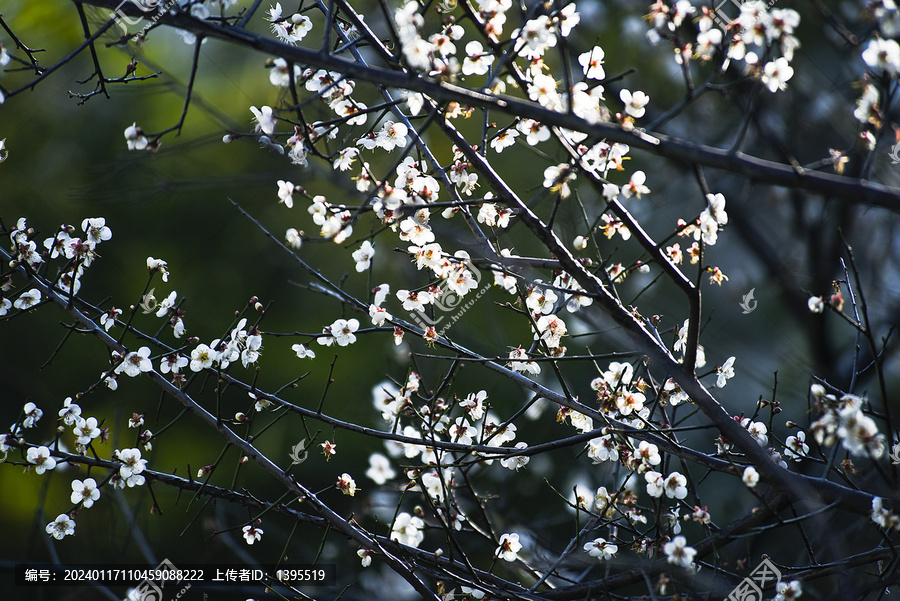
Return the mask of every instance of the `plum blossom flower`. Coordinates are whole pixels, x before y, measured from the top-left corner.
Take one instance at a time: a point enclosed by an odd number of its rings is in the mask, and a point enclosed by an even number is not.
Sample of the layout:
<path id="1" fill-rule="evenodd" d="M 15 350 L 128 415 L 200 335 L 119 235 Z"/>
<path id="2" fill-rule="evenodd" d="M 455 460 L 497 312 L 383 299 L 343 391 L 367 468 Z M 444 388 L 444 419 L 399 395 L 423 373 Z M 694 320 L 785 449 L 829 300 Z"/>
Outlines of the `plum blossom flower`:
<path id="1" fill-rule="evenodd" d="M 745 485 L 749 488 L 755 488 L 759 481 L 760 480 L 760 476 L 756 469 L 752 466 L 747 466 L 743 472 L 742 476 L 742 480 Z"/>
<path id="2" fill-rule="evenodd" d="M 785 454 L 787 457 L 796 461 L 800 461 L 804 458 L 808 457 L 809 447 L 805 442 L 806 433 L 803 431 L 799 431 L 796 435 L 790 436 L 785 440 Z"/>
<path id="3" fill-rule="evenodd" d="M 553 193 L 558 192 L 563 199 L 568 198 L 571 194 L 569 182 L 576 178 L 575 172 L 569 164 L 562 163 L 558 165 L 547 167 L 544 171 L 544 179 L 543 186 L 548 189 Z"/>
<path id="4" fill-rule="evenodd" d="M 12 304 L 16 309 L 23 310 L 27 310 L 37 305 L 41 300 L 41 292 L 38 288 L 33 288 L 28 291 L 20 295 L 18 299 Z"/>
<path id="5" fill-rule="evenodd" d="M 378 453 L 373 453 L 369 458 L 370 467 L 366 472 L 366 476 L 378 485 L 382 485 L 396 476 L 396 473 L 392 467 L 390 461 L 385 455 Z"/>
<path id="6" fill-rule="evenodd" d="M 490 142 L 490 146 L 498 153 L 502 153 L 503 150 L 515 144 L 515 138 L 519 136 L 519 131 L 513 128 L 509 128 L 502 131 L 495 136 Z"/>
<path id="7" fill-rule="evenodd" d="M 625 112 L 630 116 L 636 118 L 642 117 L 645 113 L 645 108 L 649 101 L 649 96 L 641 91 L 632 92 L 627 89 L 620 90 L 620 100 L 625 104 Z"/>
<path id="8" fill-rule="evenodd" d="M 375 253 L 374 248 L 370 241 L 366 240 L 362 243 L 360 248 L 352 253 L 353 260 L 356 261 L 356 271 L 360 273 L 369 269 L 372 259 Z"/>
<path id="9" fill-rule="evenodd" d="M 351 476 L 347 473 L 343 473 L 337 480 L 336 487 L 345 495 L 350 496 L 354 496 L 357 491 L 357 487 L 355 482 Z"/>
<path id="10" fill-rule="evenodd" d="M 862 57 L 865 63 L 873 69 L 883 71 L 891 75 L 896 75 L 900 69 L 900 45 L 893 39 L 884 39 L 874 38 L 869 41 L 867 48 L 863 51 Z"/>
<path id="11" fill-rule="evenodd" d="M 214 361 L 216 354 L 207 344 L 201 344 L 192 350 L 191 355 L 191 360 L 189 366 L 193 372 L 198 372 L 211 367 Z"/>
<path id="12" fill-rule="evenodd" d="M 108 333 L 111 328 L 116 322 L 117 317 L 122 314 L 122 310 L 111 306 L 110 310 L 104 313 L 100 317 L 100 324 Z"/>
<path id="13" fill-rule="evenodd" d="M 778 582 L 776 585 L 776 590 L 777 594 L 772 601 L 787 601 L 799 598 L 803 594 L 801 581 L 793 580 L 787 583 L 783 582 Z"/>
<path id="14" fill-rule="evenodd" d="M 53 470 L 56 466 L 56 460 L 50 454 L 50 450 L 45 446 L 29 447 L 26 453 L 26 458 L 28 462 L 35 465 L 35 472 L 40 475 L 49 470 Z"/>
<path id="15" fill-rule="evenodd" d="M 80 480 L 74 480 L 71 485 L 73 491 L 71 495 L 71 502 L 74 504 L 83 503 L 84 508 L 90 508 L 100 497 L 100 492 L 94 478 L 88 478 L 82 481 Z"/>
<path id="16" fill-rule="evenodd" d="M 94 417 L 90 417 L 86 419 L 80 417 L 75 421 L 74 432 L 76 436 L 76 440 L 79 445 L 85 446 L 91 443 L 91 441 L 101 435 L 101 431 L 98 425 L 98 420 Z"/>
<path id="17" fill-rule="evenodd" d="M 660 472 L 653 471 L 647 471 L 644 475 L 647 485 L 647 493 L 652 497 L 657 498 L 661 497 L 665 489 L 665 480 Z"/>
<path id="18" fill-rule="evenodd" d="M 823 313 L 825 305 L 824 300 L 821 296 L 810 296 L 807 302 L 809 311 L 813 313 Z"/>
<path id="19" fill-rule="evenodd" d="M 579 55 L 578 61 L 582 66 L 585 78 L 601 80 L 605 78 L 605 72 L 602 66 L 605 53 L 603 49 L 596 45 L 592 50 Z"/>
<path id="20" fill-rule="evenodd" d="M 64 400 L 63 408 L 59 412 L 59 417 L 63 420 L 63 424 L 71 426 L 74 425 L 76 421 L 80 416 L 82 409 L 78 404 L 72 402 L 72 398 L 69 397 Z"/>
<path id="21" fill-rule="evenodd" d="M 642 194 L 650 193 L 650 189 L 645 185 L 646 175 L 641 169 L 633 173 L 628 184 L 624 186 L 621 190 L 622 195 L 626 198 L 630 198 L 634 196 L 641 199 Z"/>
<path id="22" fill-rule="evenodd" d="M 349 320 L 339 319 L 332 324 L 327 329 L 335 343 L 339 346 L 346 346 L 356 342 L 355 332 L 359 327 L 359 321 L 354 318 Z"/>
<path id="23" fill-rule="evenodd" d="M 250 106 L 250 111 L 254 114 L 254 119 L 257 123 L 256 130 L 262 132 L 267 135 L 271 135 L 274 133 L 275 125 L 275 119 L 272 108 L 268 106 L 263 106 L 261 110 L 254 106 Z"/>
<path id="24" fill-rule="evenodd" d="M 315 352 L 308 349 L 305 345 L 299 344 L 294 344 L 291 349 L 296 353 L 297 357 L 302 359 L 307 357 L 311 358 L 315 358 Z"/>
<path id="25" fill-rule="evenodd" d="M 465 48 L 466 56 L 463 61 L 462 70 L 463 75 L 486 75 L 494 60 L 493 54 L 489 51 L 485 51 L 481 43 L 477 41 L 470 41 Z"/>
<path id="26" fill-rule="evenodd" d="M 114 456 L 124 464 L 119 467 L 119 476 L 127 481 L 133 477 L 141 474 L 144 470 L 146 466 L 147 460 L 142 458 L 140 449 L 136 448 L 129 448 L 131 449 L 117 450 L 114 452 Z M 143 477 L 141 477 L 141 483 L 143 482 Z"/>
<path id="27" fill-rule="evenodd" d="M 169 273 L 166 260 L 156 259 L 152 257 L 148 257 L 146 262 L 148 271 L 151 275 L 156 272 L 160 272 L 162 275 L 163 282 L 168 282 Z"/>
<path id="28" fill-rule="evenodd" d="M 55 520 L 46 526 L 46 531 L 49 535 L 58 540 L 62 540 L 65 536 L 74 535 L 74 531 L 76 525 L 75 521 L 70 518 L 68 514 L 59 514 Z"/>
<path id="29" fill-rule="evenodd" d="M 719 388 L 723 388 L 728 380 L 734 377 L 733 362 L 734 364 L 735 357 L 733 356 L 728 358 L 722 366 L 717 368 L 717 379 L 716 386 Z"/>
<path id="30" fill-rule="evenodd" d="M 667 556 L 668 563 L 686 568 L 691 568 L 696 551 L 693 547 L 687 546 L 685 537 L 681 536 L 677 536 L 664 546 L 664 551 Z"/>
<path id="31" fill-rule="evenodd" d="M 425 525 L 422 519 L 405 512 L 401 512 L 396 518 L 392 527 L 390 537 L 393 540 L 405 545 L 416 547 L 421 543 L 424 538 L 422 531 Z"/>
<path id="32" fill-rule="evenodd" d="M 665 493 L 668 498 L 683 499 L 687 496 L 686 479 L 683 475 L 678 472 L 673 472 L 665 479 Z"/>
<path id="33" fill-rule="evenodd" d="M 516 533 L 504 533 L 500 538 L 498 547 L 495 551 L 495 555 L 503 559 L 508 562 L 512 562 L 518 560 L 518 552 L 523 548 L 519 540 L 519 535 Z"/>
<path id="34" fill-rule="evenodd" d="M 284 204 L 289 209 L 293 207 L 293 199 L 292 194 L 295 192 L 296 188 L 292 182 L 283 180 L 277 180 L 279 202 Z"/>
<path id="35" fill-rule="evenodd" d="M 149 143 L 147 138 L 143 134 L 143 130 L 134 123 L 133 125 L 128 127 L 123 133 L 127 143 L 128 150 L 143 150 L 147 148 Z"/>
<path id="36" fill-rule="evenodd" d="M 243 535 L 248 545 L 251 545 L 258 541 L 262 539 L 262 534 L 264 533 L 263 529 L 256 527 L 252 525 L 248 525 L 243 527 Z"/>
<path id="37" fill-rule="evenodd" d="M 153 367 L 149 358 L 151 351 L 150 347 L 143 346 L 137 351 L 133 351 L 128 353 L 114 371 L 117 374 L 125 373 L 128 377 L 135 377 L 144 372 L 152 371 Z"/>
<path id="38" fill-rule="evenodd" d="M 23 406 L 24 418 L 22 424 L 23 428 L 33 428 L 43 415 L 43 411 L 33 402 L 28 402 Z"/>
<path id="39" fill-rule="evenodd" d="M 764 66 L 763 73 L 761 79 L 765 86 L 773 93 L 777 91 L 786 89 L 787 85 L 787 81 L 791 79 L 794 73 L 793 69 L 789 64 L 788 59 L 782 56 Z"/>
<path id="40" fill-rule="evenodd" d="M 82 230 L 87 234 L 86 241 L 92 248 L 103 241 L 111 239 L 112 235 L 111 229 L 106 225 L 105 218 L 100 217 L 98 218 L 87 218 L 82 221 Z"/>
<path id="41" fill-rule="evenodd" d="M 608 542 L 603 538 L 597 538 L 583 545 L 584 550 L 588 552 L 590 556 L 602 561 L 602 560 L 611 559 L 616 554 L 618 549 L 617 545 Z"/>

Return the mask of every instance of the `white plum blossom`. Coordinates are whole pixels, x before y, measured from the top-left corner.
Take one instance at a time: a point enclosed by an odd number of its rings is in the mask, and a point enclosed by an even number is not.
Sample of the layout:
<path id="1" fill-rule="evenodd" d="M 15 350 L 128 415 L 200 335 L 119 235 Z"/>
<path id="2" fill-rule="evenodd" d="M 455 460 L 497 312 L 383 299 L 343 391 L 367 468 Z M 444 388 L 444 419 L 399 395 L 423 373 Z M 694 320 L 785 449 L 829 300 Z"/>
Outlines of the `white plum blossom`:
<path id="1" fill-rule="evenodd" d="M 207 344 L 199 344 L 191 353 L 190 369 L 194 372 L 198 372 L 208 368 L 212 367 L 216 354 Z"/>
<path id="2" fill-rule="evenodd" d="M 562 163 L 558 165 L 547 167 L 544 171 L 544 179 L 543 186 L 548 189 L 553 193 L 559 193 L 561 198 L 565 199 L 569 197 L 571 193 L 570 188 L 568 183 L 576 178 L 575 170 L 568 163 Z"/>
<path id="3" fill-rule="evenodd" d="M 128 353 L 114 371 L 117 374 L 125 373 L 128 377 L 135 377 L 145 372 L 151 371 L 153 367 L 149 357 L 152 350 L 148 347 L 144 346 L 137 351 L 133 351 Z"/>
<path id="4" fill-rule="evenodd" d="M 18 299 L 12 304 L 16 309 L 23 310 L 27 310 L 39 304 L 41 300 L 41 291 L 35 287 L 20 295 Z"/>
<path id="5" fill-rule="evenodd" d="M 549 348 L 554 349 L 560 347 L 561 339 L 567 332 L 566 324 L 558 317 L 554 315 L 542 315 L 537 321 L 536 325 L 538 331 L 535 335 L 535 339 L 543 339 Z"/>
<path id="6" fill-rule="evenodd" d="M 356 264 L 355 268 L 357 272 L 362 272 L 367 270 L 370 266 L 371 260 L 374 256 L 375 252 L 374 248 L 370 241 L 366 240 L 362 244 L 360 248 L 352 253 L 352 257 Z"/>
<path id="7" fill-rule="evenodd" d="M 357 341 L 354 332 L 359 329 L 359 319 L 353 319 L 338 319 L 325 329 L 325 333 L 330 334 L 327 337 L 318 339 L 318 343 L 327 346 L 334 342 L 339 346 L 346 346 Z"/>
<path id="8" fill-rule="evenodd" d="M 519 132 L 517 129 L 507 128 L 496 135 L 490 142 L 490 146 L 498 153 L 502 153 L 504 149 L 508 148 L 515 144 L 515 138 L 519 136 Z"/>
<path id="9" fill-rule="evenodd" d="M 786 57 L 780 57 L 766 64 L 761 77 L 763 84 L 773 93 L 777 91 L 786 89 L 788 80 L 792 78 L 794 72 Z"/>
<path id="10" fill-rule="evenodd" d="M 98 218 L 87 218 L 82 221 L 82 230 L 87 234 L 86 239 L 87 244 L 92 248 L 103 241 L 111 239 L 112 233 L 110 229 L 106 224 L 105 218 L 100 217 Z"/>
<path id="11" fill-rule="evenodd" d="M 526 140 L 529 145 L 534 146 L 541 142 L 549 140 L 551 133 L 547 127 L 533 119 L 523 119 L 516 124 L 516 129 L 526 136 Z"/>
<path id="12" fill-rule="evenodd" d="M 344 473 L 337 479 L 336 487 L 345 495 L 350 496 L 354 496 L 358 489 L 354 480 L 348 473 Z"/>
<path id="13" fill-rule="evenodd" d="M 251 545 L 258 541 L 262 539 L 262 534 L 264 533 L 263 529 L 256 527 L 253 525 L 248 525 L 243 527 L 243 536 L 247 544 Z"/>
<path id="14" fill-rule="evenodd" d="M 807 303 L 809 311 L 813 313 L 823 313 L 825 305 L 824 300 L 821 296 L 812 296 L 808 299 Z"/>
<path id="15" fill-rule="evenodd" d="M 292 350 L 296 353 L 297 357 L 302 359 L 307 357 L 311 358 L 315 358 L 315 352 L 309 349 L 305 345 L 297 343 L 292 346 Z"/>
<path id="16" fill-rule="evenodd" d="M 799 431 L 796 435 L 790 436 L 785 440 L 785 454 L 788 458 L 796 461 L 800 461 L 804 458 L 808 457 L 809 447 L 805 442 L 806 433 L 803 431 Z"/>
<path id="17" fill-rule="evenodd" d="M 43 412 L 34 402 L 27 402 L 23 408 L 24 418 L 21 425 L 25 428 L 31 428 L 35 426 L 37 422 L 41 419 Z"/>
<path id="18" fill-rule="evenodd" d="M 666 479 L 664 485 L 667 498 L 684 499 L 687 495 L 686 485 L 687 481 L 685 477 L 678 472 L 672 472 Z"/>
<path id="19" fill-rule="evenodd" d="M 591 557 L 596 557 L 599 561 L 610 559 L 617 553 L 618 549 L 617 545 L 611 543 L 602 538 L 597 538 L 583 545 L 584 550 L 588 552 Z"/>
<path id="20" fill-rule="evenodd" d="M 594 464 L 597 464 L 606 461 L 618 461 L 619 455 L 616 441 L 609 435 L 604 435 L 599 438 L 593 439 L 588 443 L 588 455 Z"/>
<path id="21" fill-rule="evenodd" d="M 504 468 L 516 471 L 525 466 L 530 460 L 530 456 L 520 455 L 514 455 L 500 459 L 500 463 Z M 527 448 L 527 443 L 519 441 L 515 446 L 516 449 L 523 449 Z"/>
<path id="22" fill-rule="evenodd" d="M 29 447 L 26 453 L 26 458 L 28 462 L 35 465 L 35 472 L 40 475 L 49 470 L 53 470 L 56 466 L 56 460 L 50 454 L 49 448 L 45 446 L 39 446 L 37 447 Z"/>
<path id="23" fill-rule="evenodd" d="M 295 192 L 296 188 L 292 182 L 283 180 L 277 180 L 279 202 L 284 204 L 289 209 L 293 207 L 293 199 L 292 194 Z"/>
<path id="24" fill-rule="evenodd" d="M 741 425 L 746 428 L 752 437 L 762 446 L 766 446 L 768 442 L 767 427 L 763 422 L 754 422 L 748 418 L 743 418 L 741 421 Z"/>
<path id="25" fill-rule="evenodd" d="M 716 372 L 717 376 L 716 386 L 719 388 L 725 387 L 727 380 L 728 380 L 734 377 L 733 362 L 734 364 L 735 357 L 733 356 L 728 358 L 724 364 L 720 367 L 718 367 Z"/>
<path id="26" fill-rule="evenodd" d="M 498 547 L 495 551 L 495 556 L 499 557 L 508 562 L 512 562 L 518 560 L 518 552 L 523 548 L 519 540 L 519 535 L 516 533 L 504 533 L 500 538 Z"/>
<path id="27" fill-rule="evenodd" d="M 863 61 L 874 70 L 883 71 L 891 75 L 897 75 L 900 70 L 900 45 L 893 39 L 887 39 L 873 38 L 869 42 L 862 54 Z"/>
<path id="28" fill-rule="evenodd" d="M 46 526 L 46 531 L 49 535 L 58 540 L 61 540 L 70 535 L 74 535 L 76 523 L 70 518 L 68 514 L 59 514 L 55 520 Z"/>
<path id="29" fill-rule="evenodd" d="M 73 491 L 71 494 L 71 502 L 75 504 L 82 503 L 85 508 L 90 508 L 100 497 L 100 492 L 97 486 L 97 483 L 94 478 L 88 478 L 82 481 L 80 480 L 74 480 L 71 485 Z"/>
<path id="30" fill-rule="evenodd" d="M 681 536 L 676 536 L 673 540 L 667 543 L 664 547 L 664 552 L 667 556 L 668 563 L 686 568 L 691 568 L 696 551 L 693 547 L 687 546 L 685 537 Z"/>
<path id="31" fill-rule="evenodd" d="M 627 89 L 622 89 L 619 95 L 621 100 L 625 106 L 625 111 L 627 115 L 636 118 L 642 117 L 645 113 L 645 108 L 649 101 L 649 96 L 642 91 L 638 91 L 632 92 Z"/>
<path id="32" fill-rule="evenodd" d="M 101 430 L 98 426 L 98 420 L 94 417 L 90 417 L 86 419 L 82 418 L 78 418 L 75 422 L 73 430 L 76 436 L 76 442 L 80 445 L 85 446 L 91 443 L 91 441 L 101 435 Z"/>
<path id="33" fill-rule="evenodd" d="M 74 425 L 76 421 L 80 416 L 82 411 L 81 407 L 77 404 L 72 402 L 72 398 L 69 397 L 64 400 L 63 408 L 59 412 L 59 416 L 63 421 L 64 424 L 70 426 Z"/>
<path id="34" fill-rule="evenodd" d="M 463 61 L 462 70 L 463 75 L 486 75 L 494 60 L 493 54 L 489 51 L 484 50 L 481 43 L 477 41 L 471 41 L 466 44 L 465 50 L 466 56 Z"/>
<path id="35" fill-rule="evenodd" d="M 787 601 L 799 598 L 803 593 L 801 581 L 793 580 L 789 582 L 780 581 L 776 585 L 776 590 L 777 594 L 772 601 Z"/>
<path id="36" fill-rule="evenodd" d="M 275 125 L 275 119 L 272 108 L 268 106 L 264 106 L 260 109 L 251 105 L 250 110 L 254 114 L 254 119 L 257 123 L 256 130 L 262 132 L 267 135 L 271 135 L 274 133 Z"/>
<path id="37" fill-rule="evenodd" d="M 646 484 L 647 482 L 646 489 L 649 496 L 656 498 L 661 497 L 665 489 L 665 480 L 660 472 L 653 471 L 649 471 L 644 474 Z"/>
<path id="38" fill-rule="evenodd" d="M 752 466 L 747 466 L 744 470 L 742 476 L 742 480 L 745 485 L 749 488 L 755 488 L 760 480 L 760 476 L 757 470 Z"/>
<path id="39" fill-rule="evenodd" d="M 510 361 L 509 366 L 510 369 L 521 373 L 529 373 L 533 375 L 538 375 L 541 371 L 540 365 L 537 362 L 529 360 L 529 357 L 526 351 L 520 347 L 518 347 L 510 352 L 509 357 Z"/>
<path id="40" fill-rule="evenodd" d="M 146 262 L 148 271 L 151 274 L 159 271 L 162 275 L 163 282 L 168 282 L 169 273 L 166 260 L 156 259 L 152 257 L 148 257 Z"/>
<path id="41" fill-rule="evenodd" d="M 119 476 L 127 482 L 134 482 L 137 484 L 143 484 L 144 479 L 141 475 L 146 466 L 147 460 L 142 458 L 140 449 L 135 448 L 114 451 L 114 457 L 123 463 L 119 468 Z M 134 486 L 134 484 L 129 483 L 129 486 Z"/>
<path id="42" fill-rule="evenodd" d="M 396 476 L 396 472 L 392 467 L 390 461 L 385 455 L 378 453 L 373 453 L 369 458 L 370 467 L 366 472 L 366 476 L 378 485 L 382 485 Z"/>
<path id="43" fill-rule="evenodd" d="M 128 150 L 143 150 L 147 148 L 149 143 L 147 138 L 143 134 L 143 130 L 134 123 L 133 125 L 128 127 L 123 133 L 127 143 Z"/>
<path id="44" fill-rule="evenodd" d="M 581 54 L 578 58 L 578 62 L 582 67 L 585 77 L 589 79 L 594 79 L 601 80 L 605 78 L 605 72 L 602 65 L 605 54 L 604 50 L 598 46 L 594 46 L 592 50 Z"/>
<path id="45" fill-rule="evenodd" d="M 392 527 L 390 537 L 393 540 L 405 545 L 416 547 L 421 543 L 424 538 L 422 531 L 425 525 L 422 519 L 405 512 L 401 512 L 396 518 Z"/>

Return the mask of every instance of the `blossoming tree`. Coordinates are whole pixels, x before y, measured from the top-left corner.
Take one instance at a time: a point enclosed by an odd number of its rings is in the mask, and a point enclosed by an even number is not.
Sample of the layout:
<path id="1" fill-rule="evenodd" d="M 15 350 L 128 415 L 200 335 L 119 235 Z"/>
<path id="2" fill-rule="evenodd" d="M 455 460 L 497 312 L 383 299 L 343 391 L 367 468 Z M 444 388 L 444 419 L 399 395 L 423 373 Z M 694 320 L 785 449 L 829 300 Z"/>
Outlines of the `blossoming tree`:
<path id="1" fill-rule="evenodd" d="M 900 61 L 900 14 L 892 2 L 794 7 L 773 3 L 631 2 L 466 0 L 359 3 L 343 0 L 274 4 L 228 0 L 82 0 L 61 9 L 80 29 L 85 41 L 49 63 L 16 22 L 0 14 L 0 112 L 11 114 L 66 64 L 83 55 L 89 68 L 71 101 L 90 105 L 151 84 L 174 64 L 148 69 L 157 51 L 188 69 L 180 119 L 152 133 L 136 113 L 108 143 L 142 156 L 189 151 L 192 116 L 201 109 L 203 57 L 221 47 L 265 57 L 247 105 L 229 107 L 234 124 L 218 132 L 225 151 L 256 145 L 285 175 L 265 182 L 266 212 L 230 199 L 227 208 L 264 247 L 302 289 L 302 313 L 266 299 L 284 286 L 276 280 L 208 332 L 174 288 L 205 275 L 202 263 L 175 266 L 152 232 L 120 231 L 113 217 L 74 215 L 57 229 L 4 194 L 0 329 L 31 319 L 65 323 L 54 357 L 76 344 L 106 349 L 90 373 L 68 378 L 58 399 L 36 391 L 4 403 L 0 449 L 7 488 L 45 479 L 37 519 L 51 552 L 25 551 L 8 559 L 84 562 L 85 517 L 125 515 L 148 564 L 171 554 L 155 524 L 186 531 L 198 517 L 212 521 L 205 539 L 223 543 L 214 556 L 253 565 L 336 564 L 336 582 L 315 589 L 271 578 L 228 593 L 235 598 L 386 598 L 467 599 L 748 598 L 871 598 L 898 581 L 897 364 L 892 326 L 898 302 L 896 216 L 900 209 L 895 102 Z M 144 245 L 139 268 L 148 275 L 140 295 L 88 276 L 123 236 Z M 1 170 L 17 161 L 16 138 L 0 141 Z M 218 442 L 218 458 L 194 447 L 200 429 Z M 179 60 L 157 47 L 160 39 L 187 45 Z M 369 369 L 373 357 L 392 357 L 388 374 Z M 112 76 L 107 64 L 130 56 L 124 76 Z M 188 517 L 170 511 L 183 496 L 191 498 Z M 778 575 L 753 570 L 765 556 Z M 363 389 L 371 399 L 334 399 Z M 101 587 L 110 598 L 140 595 Z"/>

